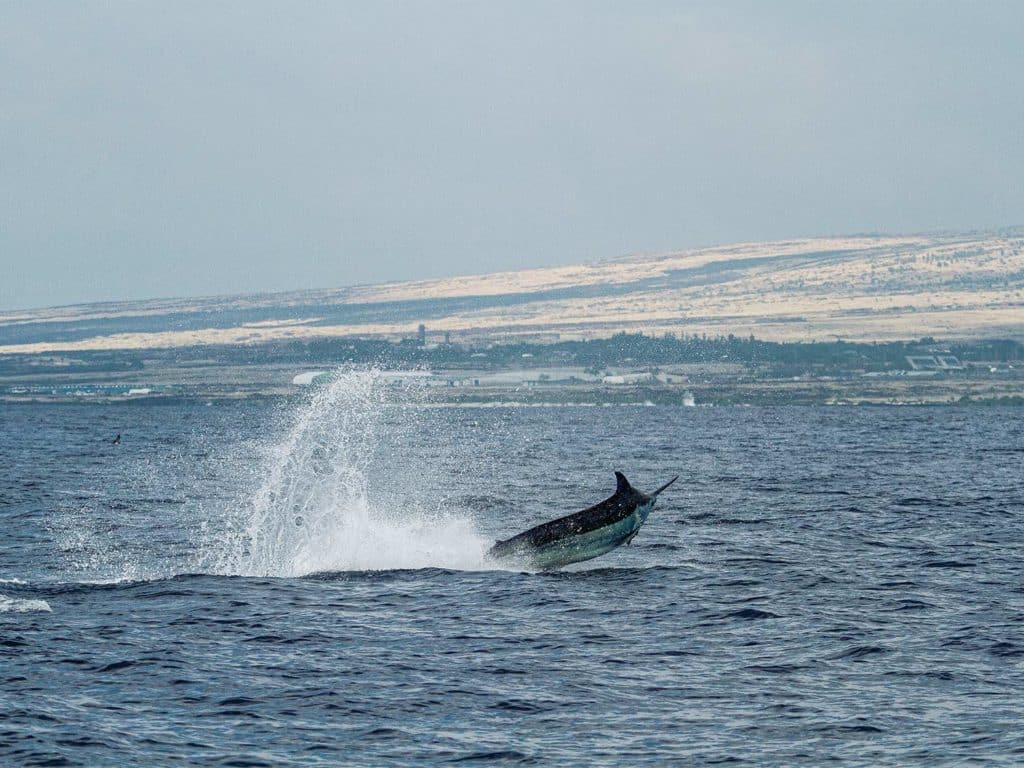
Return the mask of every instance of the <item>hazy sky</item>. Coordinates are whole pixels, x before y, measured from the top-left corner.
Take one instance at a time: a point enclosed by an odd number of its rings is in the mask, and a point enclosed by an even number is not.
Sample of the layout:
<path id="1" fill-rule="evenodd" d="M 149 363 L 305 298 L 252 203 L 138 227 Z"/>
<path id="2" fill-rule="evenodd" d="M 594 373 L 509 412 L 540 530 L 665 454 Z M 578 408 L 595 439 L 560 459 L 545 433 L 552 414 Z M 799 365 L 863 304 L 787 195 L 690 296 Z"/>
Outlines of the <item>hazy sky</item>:
<path id="1" fill-rule="evenodd" d="M 342 2 L 0 2 L 0 309 L 102 300 L 322 287 L 573 262 L 713 243 L 824 234 L 989 228 L 1024 223 L 1024 2 L 825 3 Z"/>

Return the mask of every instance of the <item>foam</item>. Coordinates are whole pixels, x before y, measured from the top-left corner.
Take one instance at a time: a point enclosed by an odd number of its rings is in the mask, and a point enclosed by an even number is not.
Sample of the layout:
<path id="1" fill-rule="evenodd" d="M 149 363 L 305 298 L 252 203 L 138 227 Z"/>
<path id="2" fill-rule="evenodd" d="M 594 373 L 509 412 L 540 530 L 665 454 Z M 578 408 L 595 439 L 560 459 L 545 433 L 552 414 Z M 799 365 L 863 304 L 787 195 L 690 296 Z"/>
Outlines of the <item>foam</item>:
<path id="1" fill-rule="evenodd" d="M 353 368 L 336 371 L 329 382 L 311 392 L 308 400 L 290 414 L 291 422 L 284 435 L 266 451 L 266 462 L 254 475 L 254 485 L 226 516 L 207 527 L 222 532 L 208 539 L 198 565 L 202 572 L 228 575 L 293 577 L 328 571 L 411 569 L 419 568 L 484 569 L 491 567 L 484 554 L 492 542 L 478 533 L 471 518 L 431 506 L 428 499 L 419 498 L 417 468 L 404 466 L 392 450 L 401 430 L 416 429 L 416 392 L 408 387 L 397 396 L 378 371 Z M 377 478 L 387 477 L 392 486 L 386 490 L 370 486 L 371 468 Z M 400 417 L 385 423 L 384 413 L 400 407 Z"/>
<path id="2" fill-rule="evenodd" d="M 51 608 L 45 600 L 35 599 L 22 599 L 9 597 L 0 593 L 0 613 L 52 612 Z"/>

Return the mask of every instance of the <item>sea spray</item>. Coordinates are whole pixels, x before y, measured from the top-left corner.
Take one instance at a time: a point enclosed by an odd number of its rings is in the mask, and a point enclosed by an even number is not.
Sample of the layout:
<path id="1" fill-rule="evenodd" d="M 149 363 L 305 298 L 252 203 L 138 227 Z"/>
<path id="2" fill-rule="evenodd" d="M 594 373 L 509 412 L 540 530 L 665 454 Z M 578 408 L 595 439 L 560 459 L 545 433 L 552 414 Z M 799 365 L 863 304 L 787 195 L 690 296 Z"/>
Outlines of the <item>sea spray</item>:
<path id="1" fill-rule="evenodd" d="M 327 382 L 311 389 L 307 398 L 289 411 L 290 425 L 268 449 L 251 489 L 219 520 L 210 521 L 206 529 L 207 543 L 200 555 L 199 570 L 223 574 L 255 576 L 299 576 L 317 572 L 438 567 L 457 569 L 486 568 L 484 553 L 490 542 L 477 534 L 470 518 L 453 515 L 422 497 L 420 478 L 427 468 L 411 465 L 402 452 L 403 433 L 420 428 L 421 409 L 415 407 L 423 395 L 414 383 L 390 388 L 379 370 L 350 368 L 337 370 Z"/>
<path id="2" fill-rule="evenodd" d="M 427 407 L 426 386 L 409 376 L 396 386 L 390 376 L 374 369 L 347 367 L 277 403 L 244 403 L 184 411 L 171 420 L 152 422 L 146 435 L 130 432 L 116 450 L 102 443 L 89 474 L 55 493 L 55 505 L 45 524 L 61 559 L 56 580 L 102 583 L 153 580 L 188 574 L 294 577 L 318 572 L 428 568 L 481 569 L 493 567 L 483 556 L 492 541 L 477 533 L 472 512 L 447 498 L 461 486 L 451 478 L 474 463 L 463 443 L 452 435 L 451 414 Z M 430 449 L 424 453 L 423 435 L 430 435 Z"/>

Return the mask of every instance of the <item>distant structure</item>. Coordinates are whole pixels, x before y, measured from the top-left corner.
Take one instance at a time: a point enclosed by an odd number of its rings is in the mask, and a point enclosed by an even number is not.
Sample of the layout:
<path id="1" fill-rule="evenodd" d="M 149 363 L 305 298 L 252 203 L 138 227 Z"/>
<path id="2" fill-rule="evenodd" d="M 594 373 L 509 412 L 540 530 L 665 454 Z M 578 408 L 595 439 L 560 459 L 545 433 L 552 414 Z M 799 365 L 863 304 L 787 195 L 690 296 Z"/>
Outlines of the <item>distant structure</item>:
<path id="1" fill-rule="evenodd" d="M 601 377 L 601 383 L 607 385 L 620 385 L 644 383 L 652 381 L 655 377 L 650 372 L 633 372 L 629 373 L 612 374 Z"/>
<path id="2" fill-rule="evenodd" d="M 451 335 L 450 331 L 446 331 L 444 334 L 444 341 L 445 345 L 450 345 L 451 343 Z"/>
<path id="3" fill-rule="evenodd" d="M 418 327 L 417 336 L 418 344 L 422 347 L 426 345 L 426 328 L 425 324 L 420 323 Z"/>
<path id="4" fill-rule="evenodd" d="M 938 355 L 920 355 L 906 356 L 906 360 L 912 371 L 956 371 L 963 370 L 965 366 L 960 361 L 956 356 L 945 354 Z"/>

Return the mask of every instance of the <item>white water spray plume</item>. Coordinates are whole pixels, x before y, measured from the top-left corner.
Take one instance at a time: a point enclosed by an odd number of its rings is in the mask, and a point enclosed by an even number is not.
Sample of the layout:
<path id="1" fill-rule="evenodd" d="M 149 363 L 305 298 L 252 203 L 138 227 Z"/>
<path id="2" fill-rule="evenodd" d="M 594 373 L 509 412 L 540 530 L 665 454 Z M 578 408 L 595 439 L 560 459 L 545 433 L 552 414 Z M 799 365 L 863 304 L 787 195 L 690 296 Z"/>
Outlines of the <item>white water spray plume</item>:
<path id="1" fill-rule="evenodd" d="M 491 542 L 476 531 L 472 518 L 428 506 L 418 491 L 420 469 L 403 461 L 398 431 L 416 429 L 423 410 L 415 407 L 422 395 L 415 387 L 389 388 L 379 370 L 340 369 L 292 414 L 293 422 L 286 435 L 269 450 L 256 489 L 222 520 L 211 525 L 220 529 L 201 556 L 200 568 L 206 572 L 229 575 L 295 577 L 319 572 L 426 568 L 483 569 L 496 567 L 484 557 Z M 371 487 L 370 475 L 387 479 L 389 487 Z M 371 466 L 375 462 L 387 462 L 387 471 Z"/>

